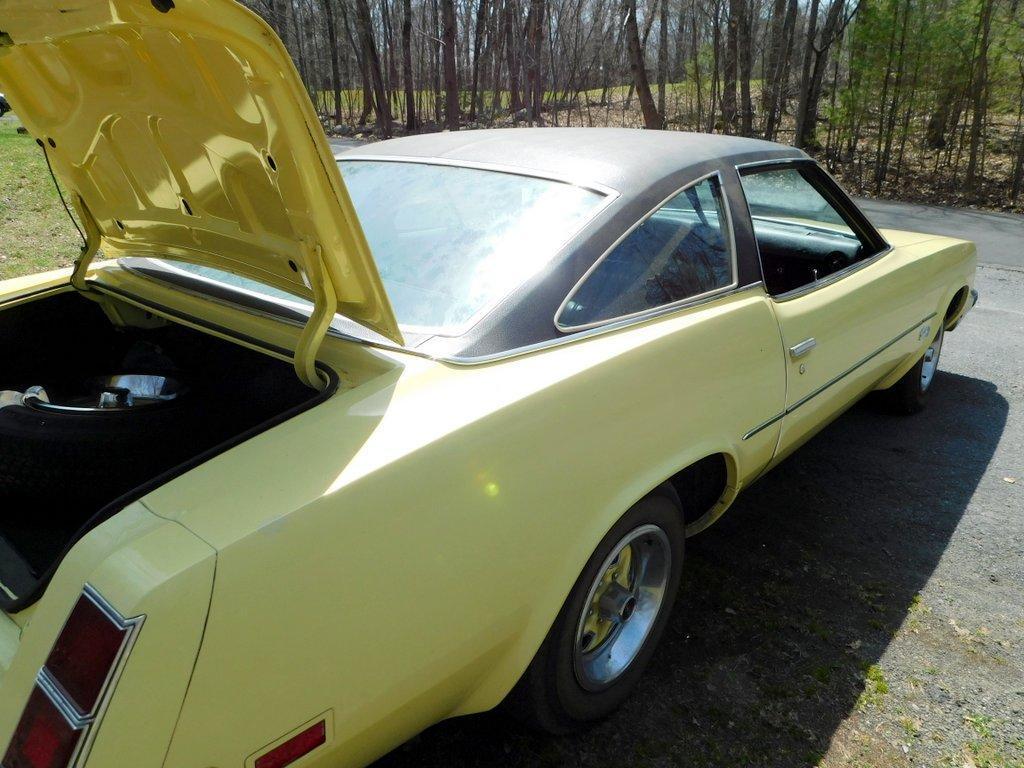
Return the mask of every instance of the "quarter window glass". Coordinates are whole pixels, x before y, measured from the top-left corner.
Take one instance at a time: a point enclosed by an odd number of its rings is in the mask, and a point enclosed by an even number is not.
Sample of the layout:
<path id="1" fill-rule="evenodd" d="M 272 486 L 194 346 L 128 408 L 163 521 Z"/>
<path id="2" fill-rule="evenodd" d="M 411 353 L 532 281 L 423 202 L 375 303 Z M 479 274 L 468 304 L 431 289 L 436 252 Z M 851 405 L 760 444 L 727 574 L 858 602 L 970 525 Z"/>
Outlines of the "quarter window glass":
<path id="1" fill-rule="evenodd" d="M 563 327 L 587 326 L 640 313 L 727 287 L 735 283 L 731 243 L 720 183 L 713 176 L 676 195 L 635 229 L 603 259 L 567 301 L 558 318 L 558 324 Z"/>
<path id="2" fill-rule="evenodd" d="M 809 285 L 872 255 L 874 251 L 855 231 L 838 209 L 833 206 L 819 189 L 822 173 L 815 168 L 806 167 L 750 172 L 741 177 L 752 219 L 767 288 L 772 295 L 778 295 Z"/>

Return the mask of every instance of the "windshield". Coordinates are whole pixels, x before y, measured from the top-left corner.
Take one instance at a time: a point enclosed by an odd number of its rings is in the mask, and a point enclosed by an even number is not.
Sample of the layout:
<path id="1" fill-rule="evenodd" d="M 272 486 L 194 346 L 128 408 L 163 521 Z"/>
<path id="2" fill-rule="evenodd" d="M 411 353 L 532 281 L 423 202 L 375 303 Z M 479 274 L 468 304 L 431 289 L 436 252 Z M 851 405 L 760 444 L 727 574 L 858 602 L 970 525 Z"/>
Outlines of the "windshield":
<path id="1" fill-rule="evenodd" d="M 409 162 L 355 160 L 339 162 L 345 181 L 399 325 L 414 332 L 458 335 L 481 315 L 544 266 L 606 201 L 605 195 L 563 182 L 487 170 Z M 181 271 L 308 308 L 307 302 L 256 281 L 213 268 L 164 259 Z"/>

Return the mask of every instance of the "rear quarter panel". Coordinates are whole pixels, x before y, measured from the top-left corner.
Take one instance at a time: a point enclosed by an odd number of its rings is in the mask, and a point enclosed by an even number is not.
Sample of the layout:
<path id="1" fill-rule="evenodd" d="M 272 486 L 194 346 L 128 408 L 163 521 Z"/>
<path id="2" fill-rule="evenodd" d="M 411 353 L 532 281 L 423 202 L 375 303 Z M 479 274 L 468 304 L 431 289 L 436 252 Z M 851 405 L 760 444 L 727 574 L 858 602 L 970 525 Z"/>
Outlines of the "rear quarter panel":
<path id="1" fill-rule="evenodd" d="M 304 766 L 362 765 L 441 718 L 490 708 L 500 701 L 526 667 L 596 543 L 628 507 L 679 469 L 711 452 L 729 455 L 731 492 L 760 471 L 771 457 L 778 431 L 767 430 L 755 440 L 741 441 L 750 425 L 779 410 L 784 398 L 784 373 L 778 331 L 760 287 L 670 317 L 502 363 L 462 369 L 396 354 L 396 368 L 219 457 L 147 497 L 146 504 L 189 527 L 218 549 L 218 571 L 209 624 L 167 767 L 234 766 L 323 712 L 334 722 L 332 743 Z"/>
<path id="2" fill-rule="evenodd" d="M 89 768 L 119 768 L 124 765 L 159 766 L 165 757 L 196 658 L 209 605 L 216 559 L 214 550 L 178 524 L 158 518 L 137 502 L 86 535 L 65 559 L 42 599 L 30 610 L 12 666 L 0 682 L 0 747 L 6 748 L 36 678 L 85 583 L 91 584 L 125 617 L 146 616 L 105 714 L 90 734 Z"/>
<path id="3" fill-rule="evenodd" d="M 912 292 L 917 293 L 920 307 L 928 313 L 934 312 L 936 316 L 933 326 L 936 331 L 940 324 L 954 325 L 970 305 L 963 301 L 955 309 L 955 315 L 947 320 L 946 314 L 962 290 L 970 291 L 974 287 L 977 265 L 977 248 L 973 242 L 946 237 L 938 237 L 899 231 L 883 230 L 883 235 L 893 244 L 898 261 L 897 268 L 903 272 Z M 894 363 L 887 375 L 875 385 L 875 389 L 883 389 L 892 385 L 915 365 L 930 343 L 930 338 L 919 340 L 915 335 L 894 351 Z"/>

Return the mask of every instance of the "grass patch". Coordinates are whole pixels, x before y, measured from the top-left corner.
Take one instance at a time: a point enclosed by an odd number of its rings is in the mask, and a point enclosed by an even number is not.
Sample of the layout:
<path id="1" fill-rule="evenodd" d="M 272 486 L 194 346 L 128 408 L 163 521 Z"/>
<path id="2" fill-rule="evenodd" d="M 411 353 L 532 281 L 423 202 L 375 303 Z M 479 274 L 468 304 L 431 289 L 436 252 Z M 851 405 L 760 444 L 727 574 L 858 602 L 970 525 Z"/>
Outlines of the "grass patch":
<path id="1" fill-rule="evenodd" d="M 870 707 L 881 707 L 885 695 L 889 693 L 890 687 L 880 666 L 875 663 L 862 667 L 865 675 L 864 689 L 858 698 L 856 705 L 858 710 L 863 711 Z"/>
<path id="2" fill-rule="evenodd" d="M 80 240 L 62 207 L 46 167 L 42 153 L 32 137 L 17 133 L 17 122 L 9 118 L 0 120 L 0 220 L 4 244 L 0 251 L 0 280 L 71 265 L 80 248 Z"/>
<path id="3" fill-rule="evenodd" d="M 1024 768 L 1024 761 L 1009 755 L 997 744 L 988 739 L 971 740 L 965 747 L 963 754 L 963 768 Z"/>
<path id="4" fill-rule="evenodd" d="M 993 718 L 987 715 L 973 714 L 964 716 L 965 723 L 969 726 L 980 736 L 984 738 L 990 738 L 992 735 Z"/>
<path id="5" fill-rule="evenodd" d="M 901 727 L 908 738 L 913 739 L 920 737 L 922 724 L 919 720 L 906 716 L 904 716 L 899 719 L 900 728 Z"/>

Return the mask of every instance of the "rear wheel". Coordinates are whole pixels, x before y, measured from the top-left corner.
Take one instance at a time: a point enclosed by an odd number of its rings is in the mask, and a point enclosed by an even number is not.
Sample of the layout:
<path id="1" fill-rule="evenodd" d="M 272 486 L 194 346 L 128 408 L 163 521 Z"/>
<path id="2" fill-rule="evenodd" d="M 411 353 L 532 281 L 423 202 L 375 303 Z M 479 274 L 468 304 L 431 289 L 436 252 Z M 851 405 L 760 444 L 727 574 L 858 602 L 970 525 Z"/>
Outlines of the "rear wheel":
<path id="1" fill-rule="evenodd" d="M 602 540 L 578 579 L 537 655 L 508 700 L 513 713 L 535 726 L 552 733 L 567 733 L 610 714 L 624 701 L 639 680 L 663 632 L 678 591 L 684 550 L 682 519 L 677 500 L 669 493 L 655 493 L 634 505 Z"/>
<path id="2" fill-rule="evenodd" d="M 944 328 L 940 325 L 938 332 L 924 354 L 912 368 L 894 385 L 886 393 L 890 405 L 896 412 L 906 414 L 918 413 L 924 408 L 937 371 L 944 337 Z"/>

